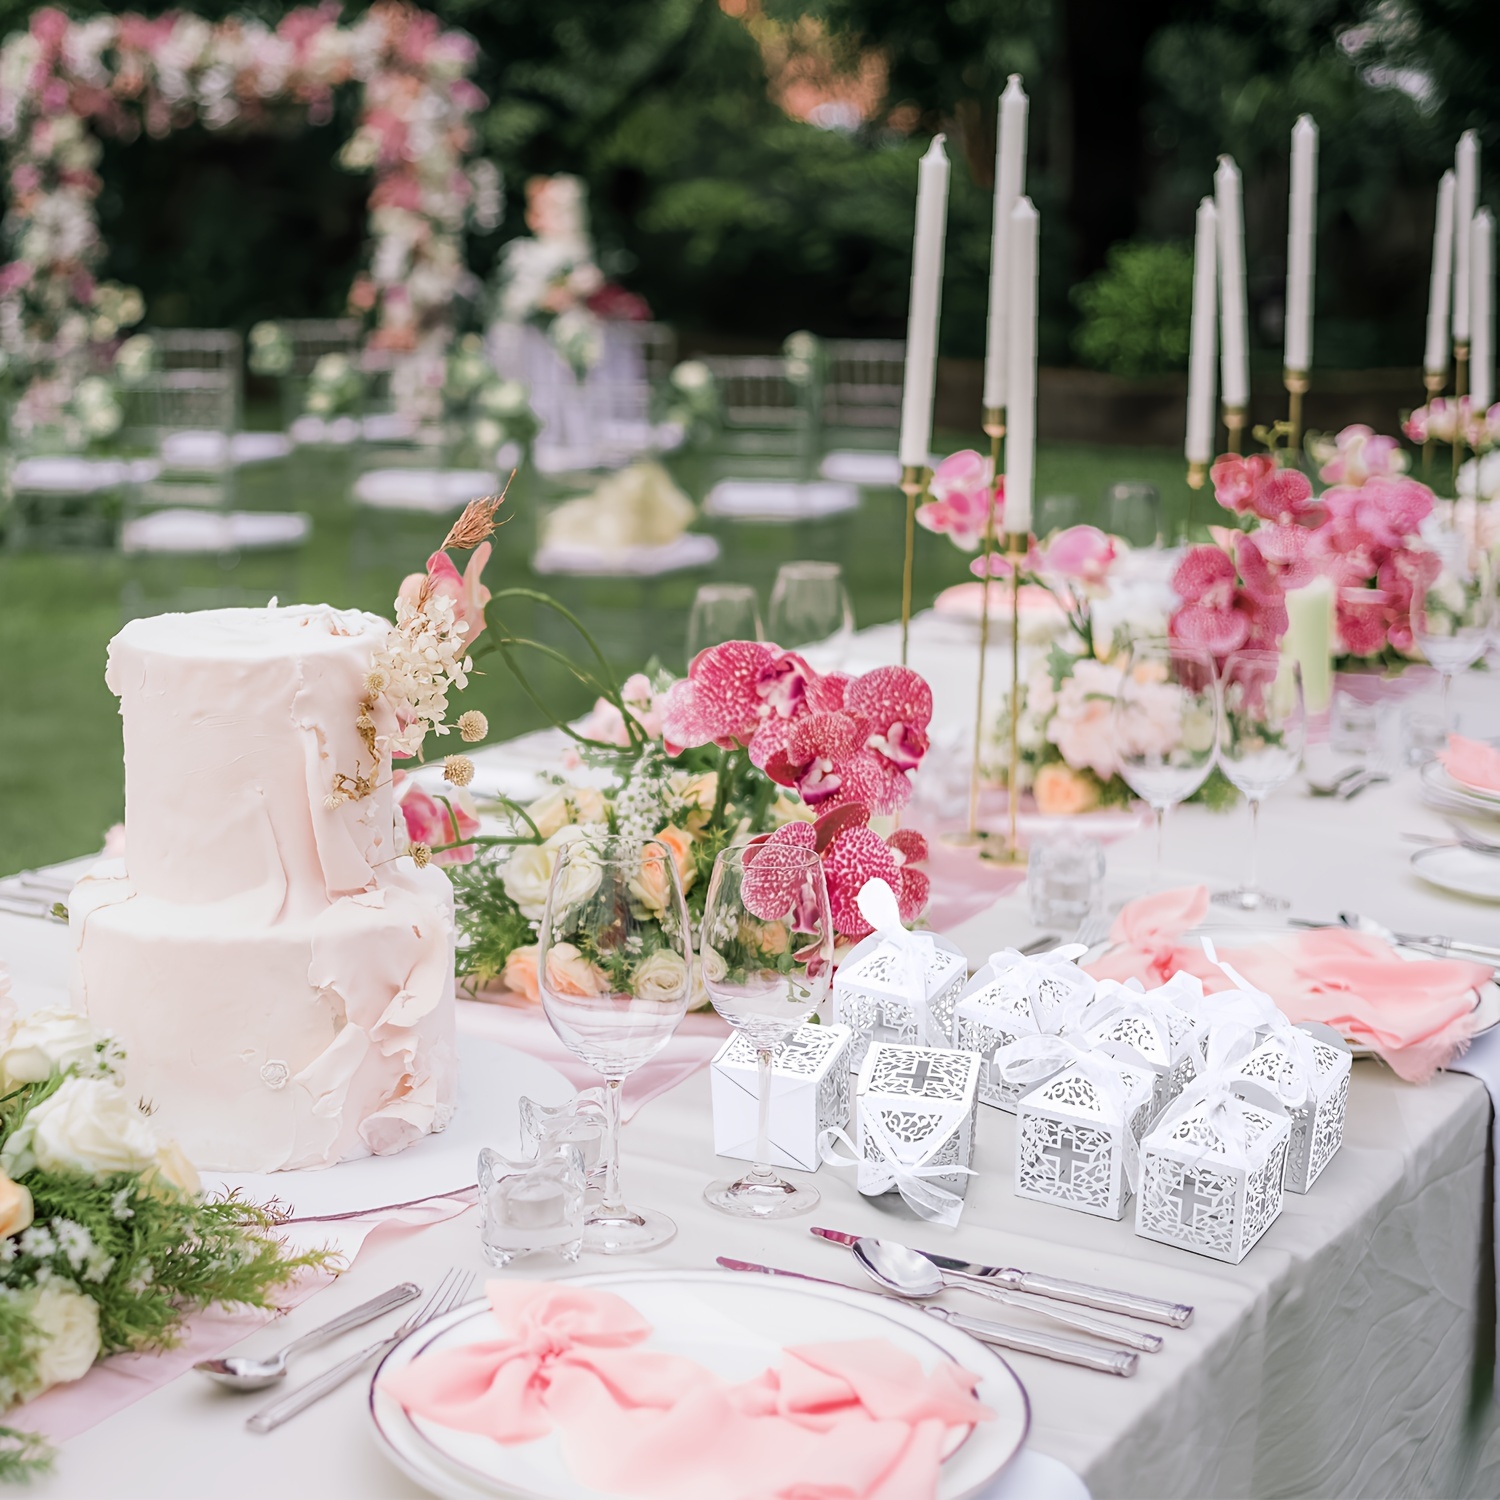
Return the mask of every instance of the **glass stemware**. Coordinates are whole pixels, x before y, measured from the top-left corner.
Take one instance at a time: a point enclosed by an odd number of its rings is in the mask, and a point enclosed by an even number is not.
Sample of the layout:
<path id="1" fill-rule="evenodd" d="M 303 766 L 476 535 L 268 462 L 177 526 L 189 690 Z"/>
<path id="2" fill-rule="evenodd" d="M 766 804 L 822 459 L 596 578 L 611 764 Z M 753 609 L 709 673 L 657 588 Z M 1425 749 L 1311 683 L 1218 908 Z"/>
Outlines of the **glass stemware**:
<path id="1" fill-rule="evenodd" d="M 1414 640 L 1428 661 L 1441 675 L 1441 716 L 1445 728 L 1451 728 L 1450 699 L 1452 678 L 1478 661 L 1488 649 L 1495 605 L 1493 568 L 1488 554 L 1472 545 L 1459 531 L 1443 530 L 1423 533 L 1433 544 L 1431 552 L 1418 554 L 1419 575 L 1413 581 L 1410 617 Z"/>
<path id="2" fill-rule="evenodd" d="M 1160 493 L 1155 485 L 1140 480 L 1122 480 L 1108 486 L 1105 492 L 1105 529 L 1137 548 L 1159 545 L 1161 538 L 1161 504 Z"/>
<path id="3" fill-rule="evenodd" d="M 717 1012 L 755 1048 L 758 1066 L 758 1118 L 755 1166 L 741 1177 L 711 1182 L 703 1195 L 710 1205 L 732 1215 L 755 1219 L 777 1219 L 808 1211 L 820 1201 L 816 1188 L 789 1184 L 770 1167 L 769 1122 L 775 1049 L 826 1000 L 832 979 L 834 938 L 827 888 L 821 860 L 815 850 L 777 845 L 751 846 L 720 851 L 712 872 L 700 933 L 700 954 L 704 985 Z"/>
<path id="4" fill-rule="evenodd" d="M 1167 809 L 1197 792 L 1212 771 L 1219 734 L 1219 697 L 1214 659 L 1206 649 L 1162 639 L 1137 641 L 1124 656 L 1110 727 L 1114 758 L 1123 779 L 1154 811 L 1156 828 L 1155 875 L 1161 877 L 1164 826 Z"/>
<path id="5" fill-rule="evenodd" d="M 1272 651 L 1242 650 L 1229 654 L 1221 674 L 1220 764 L 1229 780 L 1248 798 L 1252 820 L 1250 870 L 1247 885 L 1213 895 L 1214 903 L 1246 911 L 1286 909 L 1288 902 L 1261 889 L 1258 882 L 1258 834 L 1260 805 L 1268 794 L 1294 777 L 1301 763 L 1306 731 L 1304 698 L 1299 664 L 1293 659 Z"/>
<path id="6" fill-rule="evenodd" d="M 769 603 L 767 624 L 770 639 L 787 650 L 823 642 L 837 649 L 845 645 L 853 630 L 853 614 L 839 564 L 831 562 L 800 561 L 783 564 L 778 572 Z"/>
<path id="7" fill-rule="evenodd" d="M 666 1243 L 675 1233 L 675 1224 L 662 1213 L 626 1207 L 619 1188 L 618 1146 L 621 1081 L 665 1047 L 685 1014 L 691 991 L 691 934 L 681 884 L 671 851 L 662 841 L 580 836 L 562 846 L 552 876 L 539 933 L 538 981 L 542 1008 L 554 1030 L 570 1051 L 605 1077 L 602 1197 L 584 1224 L 584 1247 L 606 1253 L 636 1252 Z"/>
<path id="8" fill-rule="evenodd" d="M 760 640 L 764 638 L 755 589 L 746 583 L 711 583 L 698 587 L 691 609 L 687 631 L 687 659 L 690 664 L 702 650 L 733 640 Z"/>

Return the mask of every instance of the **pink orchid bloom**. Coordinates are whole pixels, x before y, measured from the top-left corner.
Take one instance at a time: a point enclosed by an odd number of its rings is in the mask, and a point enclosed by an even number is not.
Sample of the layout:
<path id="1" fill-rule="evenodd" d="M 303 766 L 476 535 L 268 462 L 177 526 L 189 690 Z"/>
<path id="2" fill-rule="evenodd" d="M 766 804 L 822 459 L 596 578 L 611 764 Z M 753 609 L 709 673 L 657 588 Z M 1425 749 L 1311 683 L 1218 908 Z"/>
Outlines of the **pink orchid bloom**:
<path id="1" fill-rule="evenodd" d="M 1320 468 L 1320 478 L 1330 485 L 1362 486 L 1370 477 L 1399 475 L 1405 468 L 1405 455 L 1395 437 L 1375 434 L 1372 428 L 1363 424 L 1351 424 L 1336 434 L 1334 455 Z"/>
<path id="2" fill-rule="evenodd" d="M 466 838 L 478 832 L 481 824 L 456 795 L 450 796 L 452 812 L 418 785 L 411 784 L 400 797 L 400 808 L 405 822 L 408 839 L 413 843 L 423 843 L 436 850 L 442 845 L 452 843 L 455 838 Z M 435 864 L 467 864 L 475 858 L 475 845 L 465 844 L 433 853 L 432 860 Z M 404 772 L 395 770 L 392 777 L 392 787 L 399 789 L 407 779 Z"/>
<path id="3" fill-rule="evenodd" d="M 1041 569 L 1071 582 L 1089 586 L 1096 586 L 1104 583 L 1118 554 L 1116 539 L 1098 528 L 1088 525 L 1077 525 L 1058 532 L 1040 552 Z"/>
<path id="4" fill-rule="evenodd" d="M 1452 444 L 1460 433 L 1468 430 L 1471 422 L 1471 404 L 1468 397 L 1448 398 L 1439 396 L 1431 399 L 1426 406 L 1415 409 L 1403 426 L 1404 433 L 1413 443 L 1424 444 L 1430 440 Z"/>
<path id="5" fill-rule="evenodd" d="M 1310 479 L 1298 470 L 1279 468 L 1268 454 L 1256 454 L 1248 456 L 1222 455 L 1210 469 L 1216 497 L 1221 505 L 1239 514 L 1254 514 L 1264 520 L 1280 524 L 1304 523 L 1315 524 L 1322 519 L 1322 507 L 1313 499 Z"/>
<path id="6" fill-rule="evenodd" d="M 1189 549 L 1173 574 L 1172 588 L 1184 602 L 1169 620 L 1170 637 L 1186 644 L 1203 646 L 1220 658 L 1245 645 L 1249 637 L 1251 622 L 1247 611 L 1238 608 L 1237 572 L 1234 561 L 1218 547 L 1200 545 Z"/>
<path id="7" fill-rule="evenodd" d="M 673 684 L 666 697 L 662 723 L 664 739 L 673 751 L 714 742 L 726 748 L 749 746 L 753 763 L 763 767 L 766 760 L 782 747 L 789 722 L 804 710 L 810 686 L 817 676 L 800 656 L 762 642 L 732 641 L 704 650 L 691 663 L 688 676 Z"/>
<path id="8" fill-rule="evenodd" d="M 453 602 L 455 620 L 465 625 L 465 643 L 471 646 L 485 627 L 484 608 L 492 596 L 481 580 L 482 571 L 492 552 L 491 542 L 485 541 L 475 548 L 461 576 L 445 550 L 436 551 L 428 558 L 426 574 L 410 574 L 403 580 L 397 599 L 415 606 L 425 586 L 434 594 L 444 594 Z"/>
<path id="9" fill-rule="evenodd" d="M 1418 532 L 1421 522 L 1432 512 L 1435 496 L 1427 486 L 1407 476 L 1374 476 L 1358 487 L 1342 486 L 1325 491 L 1322 498 L 1330 519 L 1350 522 L 1377 547 L 1391 548 L 1399 546 Z"/>
<path id="10" fill-rule="evenodd" d="M 917 509 L 916 519 L 925 529 L 949 536 L 956 546 L 971 552 L 981 544 L 987 521 L 993 521 L 995 535 L 1000 529 L 999 514 L 994 508 L 997 498 L 991 476 L 989 461 L 973 450 L 963 450 L 944 459 L 933 473 L 928 492 L 932 498 Z"/>
<path id="11" fill-rule="evenodd" d="M 892 834 L 887 841 L 895 856 L 900 867 L 900 884 L 895 888 L 902 922 L 913 922 L 926 907 L 930 894 L 930 879 L 926 873 L 914 867 L 927 861 L 929 851 L 927 843 L 922 834 L 913 829 L 901 829 Z"/>

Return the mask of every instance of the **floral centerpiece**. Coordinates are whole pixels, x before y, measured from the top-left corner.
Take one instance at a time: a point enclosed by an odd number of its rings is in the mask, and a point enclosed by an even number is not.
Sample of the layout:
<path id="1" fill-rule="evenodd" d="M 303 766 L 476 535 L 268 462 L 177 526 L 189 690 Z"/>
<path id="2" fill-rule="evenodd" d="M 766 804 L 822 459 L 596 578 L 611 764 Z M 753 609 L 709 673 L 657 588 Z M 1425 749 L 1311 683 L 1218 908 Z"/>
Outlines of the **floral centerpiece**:
<path id="1" fill-rule="evenodd" d="M 18 1017 L 0 970 L 0 1413 L 61 1382 L 77 1380 L 104 1354 L 168 1348 L 191 1313 L 217 1303 L 263 1307 L 304 1269 L 326 1265 L 325 1252 L 290 1255 L 274 1232 L 281 1215 L 237 1198 L 204 1198 L 194 1169 L 174 1143 L 161 1137 L 143 1107 L 127 1095 L 115 1071 L 120 1052 L 81 1015 L 49 1009 Z M 48 1462 L 48 1448 L 33 1432 L 0 1426 L 0 1480 L 15 1480 Z"/>

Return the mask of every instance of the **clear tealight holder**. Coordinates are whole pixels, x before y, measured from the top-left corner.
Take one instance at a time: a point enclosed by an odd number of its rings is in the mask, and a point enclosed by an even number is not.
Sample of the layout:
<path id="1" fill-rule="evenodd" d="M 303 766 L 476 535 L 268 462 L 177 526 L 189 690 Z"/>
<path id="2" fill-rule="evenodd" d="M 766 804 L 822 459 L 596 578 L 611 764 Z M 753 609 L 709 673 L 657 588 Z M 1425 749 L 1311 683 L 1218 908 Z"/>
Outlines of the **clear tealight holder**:
<path id="1" fill-rule="evenodd" d="M 478 1162 L 479 1200 L 481 1215 L 481 1246 L 488 1263 L 502 1269 L 519 1257 L 543 1251 L 555 1252 L 566 1264 L 576 1263 L 582 1249 L 586 1180 L 582 1154 L 576 1145 L 544 1143 L 534 1160 L 514 1161 L 488 1147 L 480 1150 Z"/>
<path id="2" fill-rule="evenodd" d="M 1100 841 L 1070 832 L 1035 838 L 1030 844 L 1027 867 L 1027 887 L 1031 920 L 1041 928 L 1064 932 L 1076 931 L 1102 902 L 1106 865 L 1104 849 Z"/>
<path id="3" fill-rule="evenodd" d="M 603 1145 L 605 1126 L 604 1090 L 598 1086 L 581 1090 L 564 1105 L 548 1106 L 523 1096 L 519 1105 L 521 1138 L 524 1148 L 537 1154 L 550 1145 L 571 1145 L 577 1147 L 582 1157 L 587 1188 L 594 1191 L 602 1189 L 604 1176 Z"/>

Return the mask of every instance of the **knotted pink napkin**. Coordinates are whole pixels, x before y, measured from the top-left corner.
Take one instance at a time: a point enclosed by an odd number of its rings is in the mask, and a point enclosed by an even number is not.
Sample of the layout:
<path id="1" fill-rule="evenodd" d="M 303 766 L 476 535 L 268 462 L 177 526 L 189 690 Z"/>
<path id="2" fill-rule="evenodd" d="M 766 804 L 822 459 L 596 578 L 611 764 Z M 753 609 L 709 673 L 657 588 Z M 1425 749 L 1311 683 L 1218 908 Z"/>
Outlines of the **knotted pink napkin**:
<path id="1" fill-rule="evenodd" d="M 993 1416 L 973 1395 L 975 1376 L 948 1361 L 925 1373 L 917 1360 L 882 1339 L 784 1349 L 781 1363 L 742 1385 L 729 1384 L 689 1359 L 640 1348 L 653 1330 L 633 1307 L 615 1294 L 580 1287 L 508 1280 L 489 1282 L 487 1292 L 501 1338 L 423 1356 L 382 1381 L 382 1389 L 413 1416 L 510 1444 L 533 1441 L 556 1431 L 567 1467 L 580 1482 L 606 1492 L 661 1500 L 931 1500 L 951 1433 Z"/>
<path id="2" fill-rule="evenodd" d="M 1463 785 L 1483 791 L 1500 793 L 1500 750 L 1482 742 L 1454 734 L 1449 736 L 1446 749 L 1439 752 L 1439 758 L 1452 778 Z"/>
<path id="3" fill-rule="evenodd" d="M 1491 977 L 1485 965 L 1450 959 L 1408 963 L 1378 936 L 1340 929 L 1320 929 L 1303 933 L 1279 934 L 1233 952 L 1233 965 L 1250 983 L 1269 994 L 1291 1022 L 1321 1021 L 1374 1050 L 1402 1079 L 1420 1084 L 1463 1053 L 1473 1032 L 1475 991 Z M 1095 978 L 1139 979 L 1149 987 L 1164 983 L 1178 968 L 1196 975 L 1209 993 L 1230 987 L 1230 981 L 1207 957 L 1200 946 L 1181 937 L 1207 912 L 1207 888 L 1187 887 L 1147 897 L 1126 906 L 1117 917 L 1111 936 L 1115 945 L 1088 969 Z"/>

